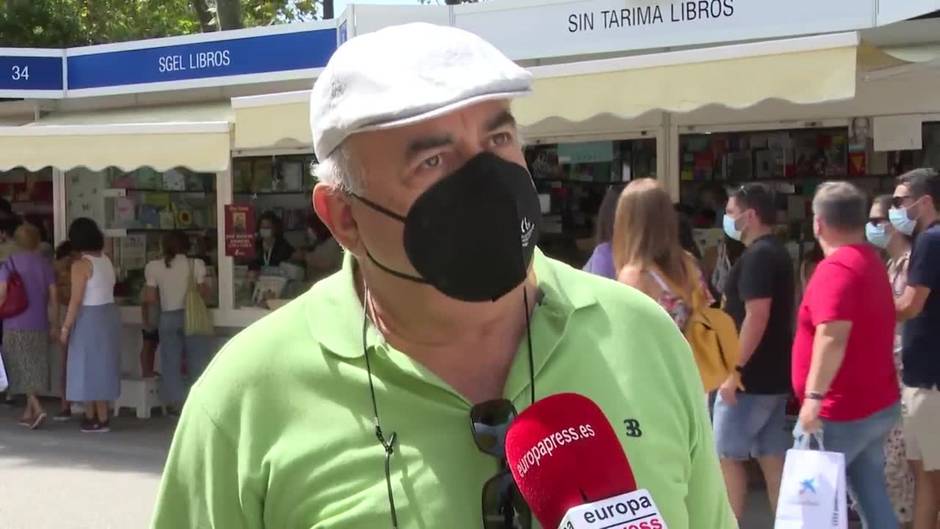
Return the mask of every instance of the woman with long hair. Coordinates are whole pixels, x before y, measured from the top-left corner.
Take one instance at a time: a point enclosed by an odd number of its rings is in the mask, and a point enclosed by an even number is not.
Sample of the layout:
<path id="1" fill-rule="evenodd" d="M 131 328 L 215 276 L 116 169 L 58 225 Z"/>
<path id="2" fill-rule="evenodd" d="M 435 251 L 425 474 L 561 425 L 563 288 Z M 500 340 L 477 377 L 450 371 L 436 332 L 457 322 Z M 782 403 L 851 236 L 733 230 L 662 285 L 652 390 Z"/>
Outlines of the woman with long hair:
<path id="1" fill-rule="evenodd" d="M 64 240 L 55 249 L 55 259 L 53 266 L 58 297 L 57 303 L 61 314 L 66 314 L 71 299 L 71 268 L 75 260 L 79 258 L 78 254 L 74 251 L 70 241 Z M 64 344 L 61 348 L 62 356 L 61 369 L 58 382 L 61 388 L 60 409 L 59 413 L 53 417 L 54 421 L 64 422 L 71 419 L 71 404 L 66 397 L 68 353 L 68 346 Z"/>
<path id="2" fill-rule="evenodd" d="M 892 206 L 893 195 L 882 195 L 875 198 L 870 211 L 869 222 L 866 226 L 866 237 L 871 244 L 886 252 L 888 273 L 895 299 L 902 295 L 907 285 L 908 266 L 912 248 L 912 239 L 896 230 L 888 220 L 888 213 Z M 906 459 L 906 450 L 901 422 L 897 425 L 889 434 L 885 446 L 885 476 L 889 494 L 898 519 L 902 524 L 914 521 L 915 480 Z M 902 342 L 901 337 L 902 323 L 898 323 L 895 330 L 894 357 L 896 369 L 900 380 L 902 372 Z M 917 513 L 923 519 L 931 514 Z M 926 526 L 922 520 L 917 526 Z M 936 513 L 932 515 L 936 522 Z"/>
<path id="3" fill-rule="evenodd" d="M 60 333 L 61 343 L 68 346 L 66 400 L 83 402 L 85 416 L 80 431 L 87 433 L 110 432 L 109 404 L 120 396 L 120 351 L 121 319 L 113 295 L 116 278 L 112 262 L 104 253 L 104 235 L 94 220 L 87 218 L 77 218 L 70 226 L 68 238 L 79 257 L 71 266 L 71 295 L 66 317 Z"/>
<path id="4" fill-rule="evenodd" d="M 623 185 L 612 185 L 607 191 L 600 206 L 596 223 L 596 246 L 591 256 L 582 270 L 611 279 L 616 279 L 617 275 L 614 265 L 611 244 L 614 228 L 614 221 L 619 197 L 623 189 Z"/>
<path id="5" fill-rule="evenodd" d="M 20 424 L 36 430 L 47 416 L 37 395 L 49 387 L 49 359 L 48 355 L 50 328 L 49 313 L 53 314 L 53 325 L 57 325 L 59 316 L 55 277 L 51 262 L 40 254 L 40 232 L 33 224 L 21 224 L 13 234 L 18 250 L 11 255 L 0 271 L 0 305 L 4 302 L 8 293 L 9 278 L 14 273 L 19 274 L 29 303 L 24 311 L 4 320 L 3 347 L 4 360 L 11 382 L 9 394 L 26 394 L 27 402 Z"/>
<path id="6" fill-rule="evenodd" d="M 161 376 L 161 398 L 174 415 L 178 412 L 192 383 L 201 375 L 209 361 L 210 340 L 209 336 L 186 335 L 184 331 L 185 323 L 185 299 L 191 275 L 202 297 L 208 294 L 206 263 L 200 259 L 191 259 L 187 257 L 190 247 L 190 239 L 180 230 L 165 233 L 161 242 L 163 257 L 148 263 L 145 269 L 146 284 L 143 301 L 149 305 L 160 303 L 159 327 Z M 182 367 L 185 357 L 188 381 L 183 379 Z M 154 327 L 154 322 L 146 321 L 145 326 Z"/>
<path id="7" fill-rule="evenodd" d="M 621 194 L 617 205 L 612 245 L 615 266 L 618 271 L 618 280 L 643 292 L 656 301 L 669 313 L 680 329 L 684 330 L 691 314 L 693 296 L 700 294 L 709 306 L 713 300 L 704 282 L 695 258 L 683 249 L 679 240 L 679 222 L 670 197 L 658 182 L 652 179 L 639 179 L 630 183 Z"/>

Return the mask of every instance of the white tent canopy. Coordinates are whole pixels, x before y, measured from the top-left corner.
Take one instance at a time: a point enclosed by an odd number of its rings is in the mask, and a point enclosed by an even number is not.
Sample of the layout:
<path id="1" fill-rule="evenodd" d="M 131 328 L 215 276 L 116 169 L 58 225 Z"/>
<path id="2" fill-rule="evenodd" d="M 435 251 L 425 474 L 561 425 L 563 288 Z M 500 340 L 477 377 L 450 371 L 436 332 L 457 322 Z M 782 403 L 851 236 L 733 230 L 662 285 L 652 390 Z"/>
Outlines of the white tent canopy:
<path id="1" fill-rule="evenodd" d="M 196 171 L 215 172 L 226 170 L 230 163 L 231 110 L 228 104 L 215 104 L 166 107 L 150 107 L 104 111 L 51 114 L 26 125 L 0 127 L 0 170 L 21 166 L 33 171 L 49 166 L 65 170 L 80 167 L 97 170 L 112 166 L 127 170 L 148 166 L 160 171 L 182 166 Z"/>

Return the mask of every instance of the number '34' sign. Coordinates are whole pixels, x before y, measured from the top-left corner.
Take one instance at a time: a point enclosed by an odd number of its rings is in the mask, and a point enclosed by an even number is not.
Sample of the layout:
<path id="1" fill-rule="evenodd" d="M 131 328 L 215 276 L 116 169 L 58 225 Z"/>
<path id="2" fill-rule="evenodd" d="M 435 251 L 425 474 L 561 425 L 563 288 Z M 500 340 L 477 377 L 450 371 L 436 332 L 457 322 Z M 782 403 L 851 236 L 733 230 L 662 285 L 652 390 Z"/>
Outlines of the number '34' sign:
<path id="1" fill-rule="evenodd" d="M 27 65 L 22 66 L 18 65 L 13 65 L 11 69 L 11 79 L 14 81 L 25 80 L 29 80 L 29 66 Z"/>

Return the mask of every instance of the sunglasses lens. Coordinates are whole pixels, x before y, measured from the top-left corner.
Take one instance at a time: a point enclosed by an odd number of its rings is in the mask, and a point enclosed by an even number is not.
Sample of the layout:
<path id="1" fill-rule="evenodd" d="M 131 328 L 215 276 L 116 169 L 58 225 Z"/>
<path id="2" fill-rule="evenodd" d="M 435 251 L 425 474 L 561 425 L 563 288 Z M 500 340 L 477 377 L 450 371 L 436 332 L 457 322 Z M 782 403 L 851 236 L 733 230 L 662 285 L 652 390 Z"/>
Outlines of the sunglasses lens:
<path id="1" fill-rule="evenodd" d="M 478 448 L 485 453 L 500 458 L 504 457 L 505 438 L 509 425 L 516 416 L 516 410 L 510 401 L 501 399 L 486 402 L 475 405 L 470 411 L 472 434 Z"/>
<path id="2" fill-rule="evenodd" d="M 895 208 L 899 208 L 904 207 L 904 202 L 911 198 L 910 196 L 896 196 L 892 198 L 892 206 Z"/>
<path id="3" fill-rule="evenodd" d="M 482 506 L 484 529 L 532 529 L 531 512 L 521 496 L 510 474 L 505 471 L 486 482 L 483 489 Z"/>

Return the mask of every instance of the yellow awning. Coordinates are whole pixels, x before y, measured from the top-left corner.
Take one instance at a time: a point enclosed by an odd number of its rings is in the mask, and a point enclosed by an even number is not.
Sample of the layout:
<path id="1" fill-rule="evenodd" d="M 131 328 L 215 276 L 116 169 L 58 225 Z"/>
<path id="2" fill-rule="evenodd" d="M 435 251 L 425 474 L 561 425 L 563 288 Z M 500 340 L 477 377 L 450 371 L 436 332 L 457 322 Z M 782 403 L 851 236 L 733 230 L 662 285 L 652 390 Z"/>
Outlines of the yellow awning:
<path id="1" fill-rule="evenodd" d="M 312 140 L 309 117 L 309 91 L 299 91 L 274 94 L 233 98 L 232 103 L 235 119 L 234 149 L 295 148 L 312 147 Z"/>
<path id="2" fill-rule="evenodd" d="M 840 34 L 781 40 L 536 67 L 530 68 L 535 77 L 533 95 L 514 102 L 514 112 L 520 125 L 530 126 L 551 118 L 579 122 L 604 114 L 610 114 L 622 119 L 629 119 L 653 110 L 687 112 L 707 105 L 718 104 L 737 109 L 748 107 L 765 100 L 776 98 L 802 104 L 818 103 L 852 98 L 855 94 L 859 39 L 856 33 Z"/>
<path id="3" fill-rule="evenodd" d="M 65 170 L 77 167 L 99 170 L 112 166 L 127 170 L 148 166 L 161 171 L 176 167 L 186 167 L 195 171 L 218 172 L 228 168 L 231 156 L 231 108 L 227 102 L 202 105 L 183 105 L 171 107 L 153 107 L 54 114 L 21 126 L 0 127 L 0 170 L 21 166 L 33 171 L 49 166 Z"/>

